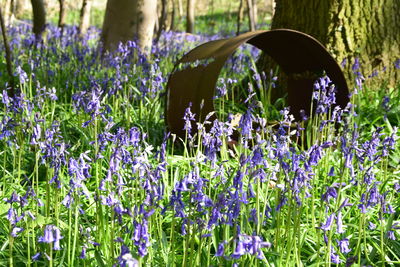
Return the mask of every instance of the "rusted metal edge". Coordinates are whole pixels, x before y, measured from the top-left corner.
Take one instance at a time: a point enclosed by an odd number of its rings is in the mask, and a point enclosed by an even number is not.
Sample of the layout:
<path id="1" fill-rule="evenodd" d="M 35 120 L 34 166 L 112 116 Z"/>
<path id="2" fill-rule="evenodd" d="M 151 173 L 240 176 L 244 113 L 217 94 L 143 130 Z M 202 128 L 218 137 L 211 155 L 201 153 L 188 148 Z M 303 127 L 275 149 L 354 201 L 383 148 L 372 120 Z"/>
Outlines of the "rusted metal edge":
<path id="1" fill-rule="evenodd" d="M 221 69 L 230 55 L 241 45 L 246 42 L 253 45 L 272 57 L 289 77 L 288 86 L 288 102 L 293 114 L 298 117 L 298 112 L 302 109 L 309 111 L 314 80 L 316 79 L 303 74 L 313 72 L 318 73 L 325 71 L 337 87 L 336 101 L 341 107 L 345 107 L 349 100 L 347 84 L 339 65 L 319 41 L 311 36 L 298 31 L 286 29 L 278 29 L 269 31 L 254 31 L 230 38 L 211 41 L 198 46 L 186 54 L 176 63 L 167 83 L 165 114 L 166 123 L 169 131 L 182 137 L 186 134 L 183 129 L 184 123 L 183 117 L 186 109 L 191 102 L 191 111 L 196 114 L 196 121 L 202 121 L 208 113 L 214 111 L 213 99 L 215 92 L 215 88 Z M 208 60 L 206 64 L 195 65 L 195 62 Z M 179 69 L 184 63 L 186 68 Z"/>

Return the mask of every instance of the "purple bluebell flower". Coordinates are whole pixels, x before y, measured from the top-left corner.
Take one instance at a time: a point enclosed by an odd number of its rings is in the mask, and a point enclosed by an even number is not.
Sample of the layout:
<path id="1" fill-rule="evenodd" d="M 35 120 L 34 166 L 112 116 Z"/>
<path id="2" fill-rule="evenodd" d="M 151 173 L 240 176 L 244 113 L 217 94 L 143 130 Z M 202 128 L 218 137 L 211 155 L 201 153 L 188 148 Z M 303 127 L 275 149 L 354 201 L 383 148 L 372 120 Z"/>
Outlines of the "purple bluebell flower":
<path id="1" fill-rule="evenodd" d="M 38 242 L 43 243 L 53 243 L 54 246 L 53 247 L 54 250 L 61 250 L 59 241 L 63 238 L 61 235 L 59 228 L 53 225 L 46 225 L 44 232 L 44 235 L 39 237 L 38 240 Z"/>
<path id="2" fill-rule="evenodd" d="M 351 203 L 349 203 L 349 199 L 347 198 L 345 198 L 345 199 L 342 203 L 339 208 L 339 210 L 343 209 L 344 207 L 348 207 L 354 205 Z"/>
<path id="3" fill-rule="evenodd" d="M 255 223 L 256 225 L 258 222 L 257 211 L 254 207 L 252 210 L 251 208 L 249 221 L 251 221 Z"/>
<path id="4" fill-rule="evenodd" d="M 336 264 L 340 264 L 341 262 L 339 255 L 333 250 L 331 252 L 331 259 L 332 263 Z"/>
<path id="5" fill-rule="evenodd" d="M 340 210 L 337 214 L 336 218 L 337 226 L 336 232 L 340 234 L 345 232 L 345 230 L 343 228 L 343 224 L 341 211 Z"/>
<path id="6" fill-rule="evenodd" d="M 128 247 L 122 244 L 121 247 L 121 253 L 119 257 L 118 258 L 118 262 L 121 267 L 137 267 L 139 266 L 139 262 L 134 258 L 133 257 Z"/>
<path id="7" fill-rule="evenodd" d="M 308 164 L 311 166 L 316 166 L 321 158 L 322 158 L 322 147 L 318 145 L 313 145 L 309 150 L 309 157 Z"/>
<path id="8" fill-rule="evenodd" d="M 87 250 L 86 246 L 83 246 L 79 257 L 81 259 L 85 259 L 86 257 L 86 248 Z"/>
<path id="9" fill-rule="evenodd" d="M 388 239 L 392 240 L 396 240 L 396 238 L 393 230 L 389 230 L 388 232 L 387 230 L 387 235 Z"/>
<path id="10" fill-rule="evenodd" d="M 38 242 L 46 243 L 50 243 L 54 242 L 53 227 L 52 225 L 47 225 L 45 228 L 44 232 L 44 236 L 40 237 L 39 236 Z"/>
<path id="11" fill-rule="evenodd" d="M 319 228 L 325 231 L 326 231 L 330 230 L 333 222 L 334 217 L 335 219 L 335 215 L 334 213 L 330 215 L 329 215 L 324 224 L 321 224 L 321 226 Z"/>
<path id="12" fill-rule="evenodd" d="M 14 74 L 18 77 L 21 84 L 25 84 L 28 80 L 28 78 L 27 73 L 20 67 L 22 66 L 17 66 L 16 69 L 16 74 Z"/>
<path id="13" fill-rule="evenodd" d="M 11 236 L 16 237 L 17 237 L 20 232 L 24 231 L 24 228 L 18 227 L 14 227 L 11 233 Z"/>
<path id="14" fill-rule="evenodd" d="M 271 247 L 271 243 L 263 241 L 262 240 L 259 236 L 256 235 L 250 236 L 248 241 L 246 245 L 247 249 L 251 255 L 257 255 L 257 258 L 262 259 L 264 258 L 264 255 L 262 253 L 261 248 L 267 248 Z"/>
<path id="15" fill-rule="evenodd" d="M 329 174 L 328 172 L 328 176 L 332 176 L 331 177 L 335 176 L 335 171 L 334 173 L 335 170 L 333 166 L 330 168 Z"/>
<path id="16" fill-rule="evenodd" d="M 12 207 L 10 207 L 7 213 L 7 218 L 11 225 L 15 225 L 21 220 L 24 218 L 24 213 L 22 213 L 19 217 L 17 210 Z"/>
<path id="17" fill-rule="evenodd" d="M 183 119 L 185 123 L 183 130 L 184 130 L 189 134 L 187 135 L 191 136 L 192 126 L 192 121 L 196 120 L 195 119 L 195 114 L 192 113 L 191 110 L 192 103 L 189 103 L 189 107 L 187 109 L 186 107 L 185 113 Z"/>
<path id="18" fill-rule="evenodd" d="M 338 246 L 340 250 L 340 252 L 346 254 L 350 252 L 352 250 L 349 247 L 349 239 L 347 238 L 345 238 L 341 240 L 337 240 Z"/>
<path id="19" fill-rule="evenodd" d="M 253 116 L 251 112 L 252 111 L 251 108 L 248 108 L 244 114 L 243 113 L 239 121 L 239 126 L 238 126 L 241 130 L 241 135 L 247 139 L 250 139 L 252 136 L 253 126 Z"/>
<path id="20" fill-rule="evenodd" d="M 39 260 L 41 256 L 41 253 L 40 252 L 36 253 L 36 254 L 32 256 L 32 261 L 34 262 Z"/>
<path id="21" fill-rule="evenodd" d="M 227 241 L 221 241 L 218 245 L 217 251 L 215 255 L 215 256 L 219 257 L 224 256 L 225 250 L 225 246 L 227 243 Z"/>
<path id="22" fill-rule="evenodd" d="M 239 259 L 240 257 L 246 253 L 245 247 L 244 246 L 244 242 L 239 239 L 238 239 L 236 243 L 236 247 L 234 252 L 231 255 L 231 257 L 235 259 Z"/>
<path id="23" fill-rule="evenodd" d="M 368 229 L 372 230 L 376 229 L 376 225 L 370 221 L 368 223 Z"/>
<path id="24" fill-rule="evenodd" d="M 53 229 L 54 233 L 54 245 L 53 249 L 55 250 L 59 250 L 61 249 L 60 245 L 60 241 L 63 237 L 62 238 L 60 230 L 56 227 L 54 225 Z"/>
<path id="25" fill-rule="evenodd" d="M 218 83 L 219 81 L 219 85 L 217 85 L 216 90 L 216 97 L 220 98 L 226 95 L 227 93 L 227 85 L 224 78 L 219 78 Z"/>
<path id="26" fill-rule="evenodd" d="M 264 160 L 263 159 L 264 154 L 262 148 L 260 147 L 256 147 L 253 151 L 253 155 L 251 159 L 252 166 L 256 166 L 262 164 Z"/>
<path id="27" fill-rule="evenodd" d="M 146 256 L 148 252 L 147 249 L 151 244 L 150 243 L 150 237 L 148 231 L 148 224 L 146 220 L 142 220 L 144 221 L 141 223 L 134 223 L 135 227 L 135 228 L 132 239 L 137 247 L 138 247 L 138 254 L 142 257 Z"/>
<path id="28" fill-rule="evenodd" d="M 329 203 L 330 198 L 331 199 L 336 199 L 338 195 L 337 196 L 337 192 L 336 188 L 332 187 L 327 187 L 326 191 L 323 195 L 322 193 L 322 200 L 323 200 L 328 203 Z"/>
<path id="29" fill-rule="evenodd" d="M 394 63 L 396 69 L 400 69 L 400 59 L 397 59 Z"/>

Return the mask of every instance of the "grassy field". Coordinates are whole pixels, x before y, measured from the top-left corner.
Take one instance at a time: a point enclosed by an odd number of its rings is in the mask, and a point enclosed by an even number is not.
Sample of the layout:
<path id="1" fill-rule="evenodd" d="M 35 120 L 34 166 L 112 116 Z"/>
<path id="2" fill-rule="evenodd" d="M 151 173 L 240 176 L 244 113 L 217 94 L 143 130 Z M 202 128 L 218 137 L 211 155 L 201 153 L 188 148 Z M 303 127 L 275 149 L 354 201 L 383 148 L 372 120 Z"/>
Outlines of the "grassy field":
<path id="1" fill-rule="evenodd" d="M 273 75 L 257 72 L 254 68 L 256 51 L 249 47 L 243 47 L 229 60 L 220 77 L 215 100 L 218 116 L 208 129 L 200 124 L 196 133 L 186 126 L 187 134 L 183 140 L 165 132 L 164 111 L 165 84 L 176 60 L 196 45 L 231 33 L 236 27 L 229 15 L 216 10 L 212 17 L 206 14 L 198 18 L 198 35 L 188 35 L 178 32 L 165 32 L 153 49 L 150 59 L 143 57 L 132 45 L 121 46 L 119 50 L 100 61 L 97 48 L 100 30 L 94 27 L 80 40 L 75 27 L 68 27 L 61 39 L 57 28 L 49 24 L 44 44 L 35 45 L 29 25 L 22 24 L 9 29 L 15 71 L 20 91 L 14 99 L 8 98 L 6 90 L 7 77 L 5 63 L 0 61 L 1 102 L 0 107 L 0 265 L 33 266 L 324 266 L 332 264 L 360 266 L 396 266 L 400 264 L 400 198 L 398 126 L 400 120 L 400 83 L 392 87 L 385 85 L 375 88 L 359 87 L 352 90 L 351 103 L 345 110 L 331 108 L 335 98 L 329 78 L 323 77 L 316 81 L 314 100 L 316 112 L 301 122 L 295 122 L 287 109 L 282 108 L 283 98 L 271 104 L 267 94 L 278 82 Z M 238 88 L 246 93 L 247 101 L 238 101 L 233 92 Z M 254 80 L 254 85 L 244 87 L 241 81 L 249 77 Z M 189 125 L 192 118 L 189 108 L 182 121 Z M 234 130 L 239 133 L 238 144 L 231 146 Z M 4 49 L 0 43 L 0 54 L 4 57 Z"/>

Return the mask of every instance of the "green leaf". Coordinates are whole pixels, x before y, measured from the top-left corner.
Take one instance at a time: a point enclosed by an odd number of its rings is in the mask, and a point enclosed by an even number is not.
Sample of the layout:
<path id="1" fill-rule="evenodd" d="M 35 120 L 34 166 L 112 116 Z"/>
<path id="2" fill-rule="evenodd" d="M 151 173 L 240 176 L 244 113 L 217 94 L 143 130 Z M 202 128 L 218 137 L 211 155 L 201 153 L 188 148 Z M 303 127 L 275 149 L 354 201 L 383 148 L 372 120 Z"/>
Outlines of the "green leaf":
<path id="1" fill-rule="evenodd" d="M 98 264 L 98 266 L 104 267 L 107 265 L 105 265 L 101 256 L 98 250 L 95 250 L 95 257 Z"/>

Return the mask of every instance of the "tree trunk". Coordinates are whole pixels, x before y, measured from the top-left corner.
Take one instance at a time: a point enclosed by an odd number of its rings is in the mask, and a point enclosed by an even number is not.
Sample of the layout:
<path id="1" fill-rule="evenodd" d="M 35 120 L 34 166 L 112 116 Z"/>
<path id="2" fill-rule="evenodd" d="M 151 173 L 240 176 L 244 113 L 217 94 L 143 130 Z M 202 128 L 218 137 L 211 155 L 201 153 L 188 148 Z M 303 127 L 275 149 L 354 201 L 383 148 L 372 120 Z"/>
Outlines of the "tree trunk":
<path id="1" fill-rule="evenodd" d="M 257 0 L 252 0 L 253 14 L 255 25 L 256 27 L 258 20 L 258 9 Z"/>
<path id="2" fill-rule="evenodd" d="M 7 71 L 9 76 L 10 96 L 14 97 L 14 80 L 12 68 L 11 51 L 8 43 L 7 36 L 7 32 L 5 23 L 3 17 L 3 15 L 1 7 L 0 8 L 0 26 L 1 28 L 4 45 L 5 50 L 6 62 Z"/>
<path id="3" fill-rule="evenodd" d="M 79 31 L 81 35 L 85 34 L 90 25 L 90 12 L 92 4 L 92 0 L 83 0 L 83 1 L 80 13 L 80 18 Z"/>
<path id="4" fill-rule="evenodd" d="M 58 28 L 59 26 L 61 33 L 61 37 L 63 34 L 63 32 L 65 24 L 65 4 L 64 0 L 58 0 L 59 4 L 59 11 Z"/>
<path id="5" fill-rule="evenodd" d="M 379 76 L 369 81 L 373 82 L 388 80 L 392 85 L 399 77 L 399 72 L 394 70 L 394 61 L 400 58 L 400 0 L 378 0 L 374 1 L 364 0 L 334 0 L 326 1 L 312 0 L 304 1 L 276 0 L 276 8 L 272 23 L 272 29 L 281 28 L 287 28 L 301 31 L 309 34 L 319 40 L 336 59 L 339 63 L 348 61 L 343 70 L 349 84 L 353 83 L 354 79 L 352 67 L 355 58 L 360 58 L 360 71 L 366 77 L 374 75 L 374 71 L 379 71 Z M 265 57 L 261 61 L 268 73 L 271 65 L 265 63 Z"/>
<path id="6" fill-rule="evenodd" d="M 42 37 L 43 31 L 45 30 L 46 16 L 43 0 L 31 0 L 33 15 L 33 33 L 35 34 L 36 40 L 36 41 L 40 41 Z"/>
<path id="7" fill-rule="evenodd" d="M 178 2 L 179 16 L 181 19 L 183 16 L 183 5 L 182 0 L 177 0 Z"/>
<path id="8" fill-rule="evenodd" d="M 254 18 L 254 17 L 253 0 L 247 0 L 247 8 L 249 23 L 249 30 L 251 31 L 255 31 L 256 27 L 256 24 Z"/>
<path id="9" fill-rule="evenodd" d="M 148 53 L 150 51 L 154 29 L 155 22 L 157 18 L 156 7 L 157 9 L 157 0 L 108 0 L 105 15 L 101 39 L 103 43 L 103 49 L 111 51 L 117 49 L 120 42 L 125 43 L 129 40 L 132 40 L 137 37 L 139 47 L 144 53 Z"/>
<path id="10" fill-rule="evenodd" d="M 4 12 L 2 16 L 3 16 L 3 20 L 4 24 L 6 27 L 10 24 L 12 15 L 12 0 L 5 0 L 4 11 L 2 12 Z"/>
<path id="11" fill-rule="evenodd" d="M 110 51 L 117 49 L 120 42 L 125 43 L 129 40 L 132 40 L 135 32 L 135 20 L 136 6 L 137 2 L 134 0 L 108 0 L 107 3 L 101 36 L 101 40 L 103 44 L 103 49 Z"/>
<path id="12" fill-rule="evenodd" d="M 157 43 L 162 33 L 162 31 L 165 31 L 167 26 L 166 27 L 167 22 L 168 8 L 168 1 L 166 0 L 162 0 L 161 3 L 161 15 L 159 21 L 159 27 L 156 38 L 156 41 Z"/>
<path id="13" fill-rule="evenodd" d="M 154 29 L 157 18 L 157 0 L 138 0 L 137 9 L 136 31 L 137 35 L 138 45 L 142 52 L 146 54 L 150 52 L 152 44 L 153 38 Z"/>
<path id="14" fill-rule="evenodd" d="M 176 14 L 175 12 L 176 8 L 176 4 L 175 1 L 177 0 L 171 0 L 172 8 L 171 16 L 170 27 L 169 29 L 172 31 L 176 30 L 175 29 L 175 18 Z"/>
<path id="15" fill-rule="evenodd" d="M 15 4 L 15 17 L 19 19 L 22 17 L 26 10 L 26 8 L 28 5 L 28 1 L 26 0 L 14 0 Z"/>
<path id="16" fill-rule="evenodd" d="M 190 33 L 194 33 L 195 17 L 195 0 L 187 0 L 187 19 L 186 28 L 186 32 Z"/>
<path id="17" fill-rule="evenodd" d="M 236 35 L 239 35 L 240 33 L 241 24 L 243 17 L 243 12 L 244 6 L 243 1 L 245 0 L 240 0 L 239 5 L 237 17 L 237 28 Z"/>

